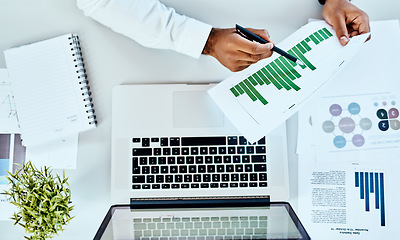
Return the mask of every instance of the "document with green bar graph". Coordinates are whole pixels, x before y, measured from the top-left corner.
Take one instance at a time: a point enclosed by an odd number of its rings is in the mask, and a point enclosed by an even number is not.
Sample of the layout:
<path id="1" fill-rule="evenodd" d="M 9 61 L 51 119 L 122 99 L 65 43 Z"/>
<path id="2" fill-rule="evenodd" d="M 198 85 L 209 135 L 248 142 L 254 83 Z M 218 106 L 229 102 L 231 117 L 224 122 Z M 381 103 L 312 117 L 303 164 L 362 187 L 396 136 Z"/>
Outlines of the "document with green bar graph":
<path id="1" fill-rule="evenodd" d="M 319 89 L 350 61 L 353 56 L 360 50 L 368 35 L 354 36 L 345 47 L 341 46 L 332 27 L 322 21 L 310 23 L 301 28 L 282 42 L 276 45 L 302 61 L 306 66 L 299 65 L 276 53 L 271 57 L 261 61 L 240 72 L 234 74 L 208 91 L 211 96 L 228 118 L 236 127 L 250 142 L 254 142 L 263 137 L 286 120 L 293 114 Z"/>

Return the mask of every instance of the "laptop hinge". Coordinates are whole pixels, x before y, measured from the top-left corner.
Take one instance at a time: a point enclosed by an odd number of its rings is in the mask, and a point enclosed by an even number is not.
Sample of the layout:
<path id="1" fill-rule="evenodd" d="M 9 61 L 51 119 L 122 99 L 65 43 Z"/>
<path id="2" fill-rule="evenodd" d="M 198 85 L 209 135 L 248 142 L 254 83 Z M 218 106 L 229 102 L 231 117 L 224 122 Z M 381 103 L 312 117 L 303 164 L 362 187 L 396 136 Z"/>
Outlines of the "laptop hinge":
<path id="1" fill-rule="evenodd" d="M 131 208 L 137 209 L 170 208 L 186 208 L 193 207 L 197 208 L 214 207 L 238 207 L 265 206 L 270 203 L 270 198 L 268 194 L 264 196 L 231 196 L 199 197 L 170 197 L 148 198 L 130 198 L 130 204 Z"/>

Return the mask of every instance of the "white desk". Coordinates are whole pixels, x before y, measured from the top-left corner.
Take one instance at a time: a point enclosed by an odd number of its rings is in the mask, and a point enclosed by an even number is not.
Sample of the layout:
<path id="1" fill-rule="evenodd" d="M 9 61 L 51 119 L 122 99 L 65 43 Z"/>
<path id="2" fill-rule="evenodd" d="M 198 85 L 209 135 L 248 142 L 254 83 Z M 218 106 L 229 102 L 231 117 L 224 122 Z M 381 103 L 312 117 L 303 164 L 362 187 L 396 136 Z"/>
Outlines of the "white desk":
<path id="1" fill-rule="evenodd" d="M 111 204 L 110 199 L 110 139 L 111 117 L 111 87 L 124 83 L 193 82 L 217 82 L 232 74 L 211 57 L 203 56 L 198 60 L 167 50 L 157 50 L 145 48 L 131 40 L 116 33 L 87 17 L 76 7 L 74 0 L 0 0 L 0 52 L 8 48 L 41 40 L 70 32 L 77 33 L 80 38 L 99 124 L 97 129 L 80 134 L 77 169 L 65 171 L 70 178 L 73 202 L 76 206 L 73 213 L 76 217 L 62 234 L 54 239 L 92 239 Z M 164 0 L 165 4 L 174 8 L 179 12 L 206 22 L 218 27 L 234 27 L 235 23 L 256 28 L 266 28 L 275 42 L 279 42 L 306 23 L 308 18 L 321 18 L 321 7 L 316 0 L 294 0 L 284 1 L 262 0 L 191 0 Z M 369 14 L 371 20 L 400 19 L 400 2 L 396 0 L 354 0 L 353 2 Z M 288 135 L 290 166 L 291 193 L 290 202 L 297 210 L 297 158 L 294 152 L 297 134 L 297 119 L 295 115 L 288 122 Z M 0 222 L 0 238 L 5 240 L 22 239 L 24 232 L 21 226 L 15 226 L 10 222 Z M 6 68 L 4 57 L 0 57 L 0 68 Z M 291 17 L 282 17 L 286 14 Z"/>

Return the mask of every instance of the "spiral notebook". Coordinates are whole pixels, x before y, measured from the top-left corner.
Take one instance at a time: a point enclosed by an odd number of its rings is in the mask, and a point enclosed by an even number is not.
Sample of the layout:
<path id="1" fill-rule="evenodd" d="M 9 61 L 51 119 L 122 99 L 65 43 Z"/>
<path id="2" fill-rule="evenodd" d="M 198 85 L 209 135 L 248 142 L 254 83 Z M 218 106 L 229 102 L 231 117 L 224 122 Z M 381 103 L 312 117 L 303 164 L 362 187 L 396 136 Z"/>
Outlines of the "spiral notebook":
<path id="1" fill-rule="evenodd" d="M 78 36 L 73 34 L 65 35 L 27 45 L 9 49 L 4 52 L 17 112 L 21 135 L 25 146 L 30 146 L 55 140 L 96 127 L 96 123 L 90 90 L 85 70 Z"/>

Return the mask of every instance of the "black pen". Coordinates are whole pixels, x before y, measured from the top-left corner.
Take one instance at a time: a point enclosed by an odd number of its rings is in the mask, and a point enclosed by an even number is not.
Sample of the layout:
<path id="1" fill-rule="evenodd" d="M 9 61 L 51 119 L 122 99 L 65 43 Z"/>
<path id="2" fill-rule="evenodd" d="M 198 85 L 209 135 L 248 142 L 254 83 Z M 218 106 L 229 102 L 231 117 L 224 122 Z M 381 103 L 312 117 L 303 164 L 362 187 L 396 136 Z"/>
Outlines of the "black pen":
<path id="1" fill-rule="evenodd" d="M 255 34 L 248 30 L 244 28 L 237 24 L 236 25 L 236 31 L 242 36 L 252 41 L 258 42 L 259 43 L 264 44 L 268 43 L 268 41 Z M 293 62 L 298 64 L 302 66 L 306 66 L 302 61 L 279 48 L 274 45 L 272 49 L 271 50 L 285 57 Z"/>

